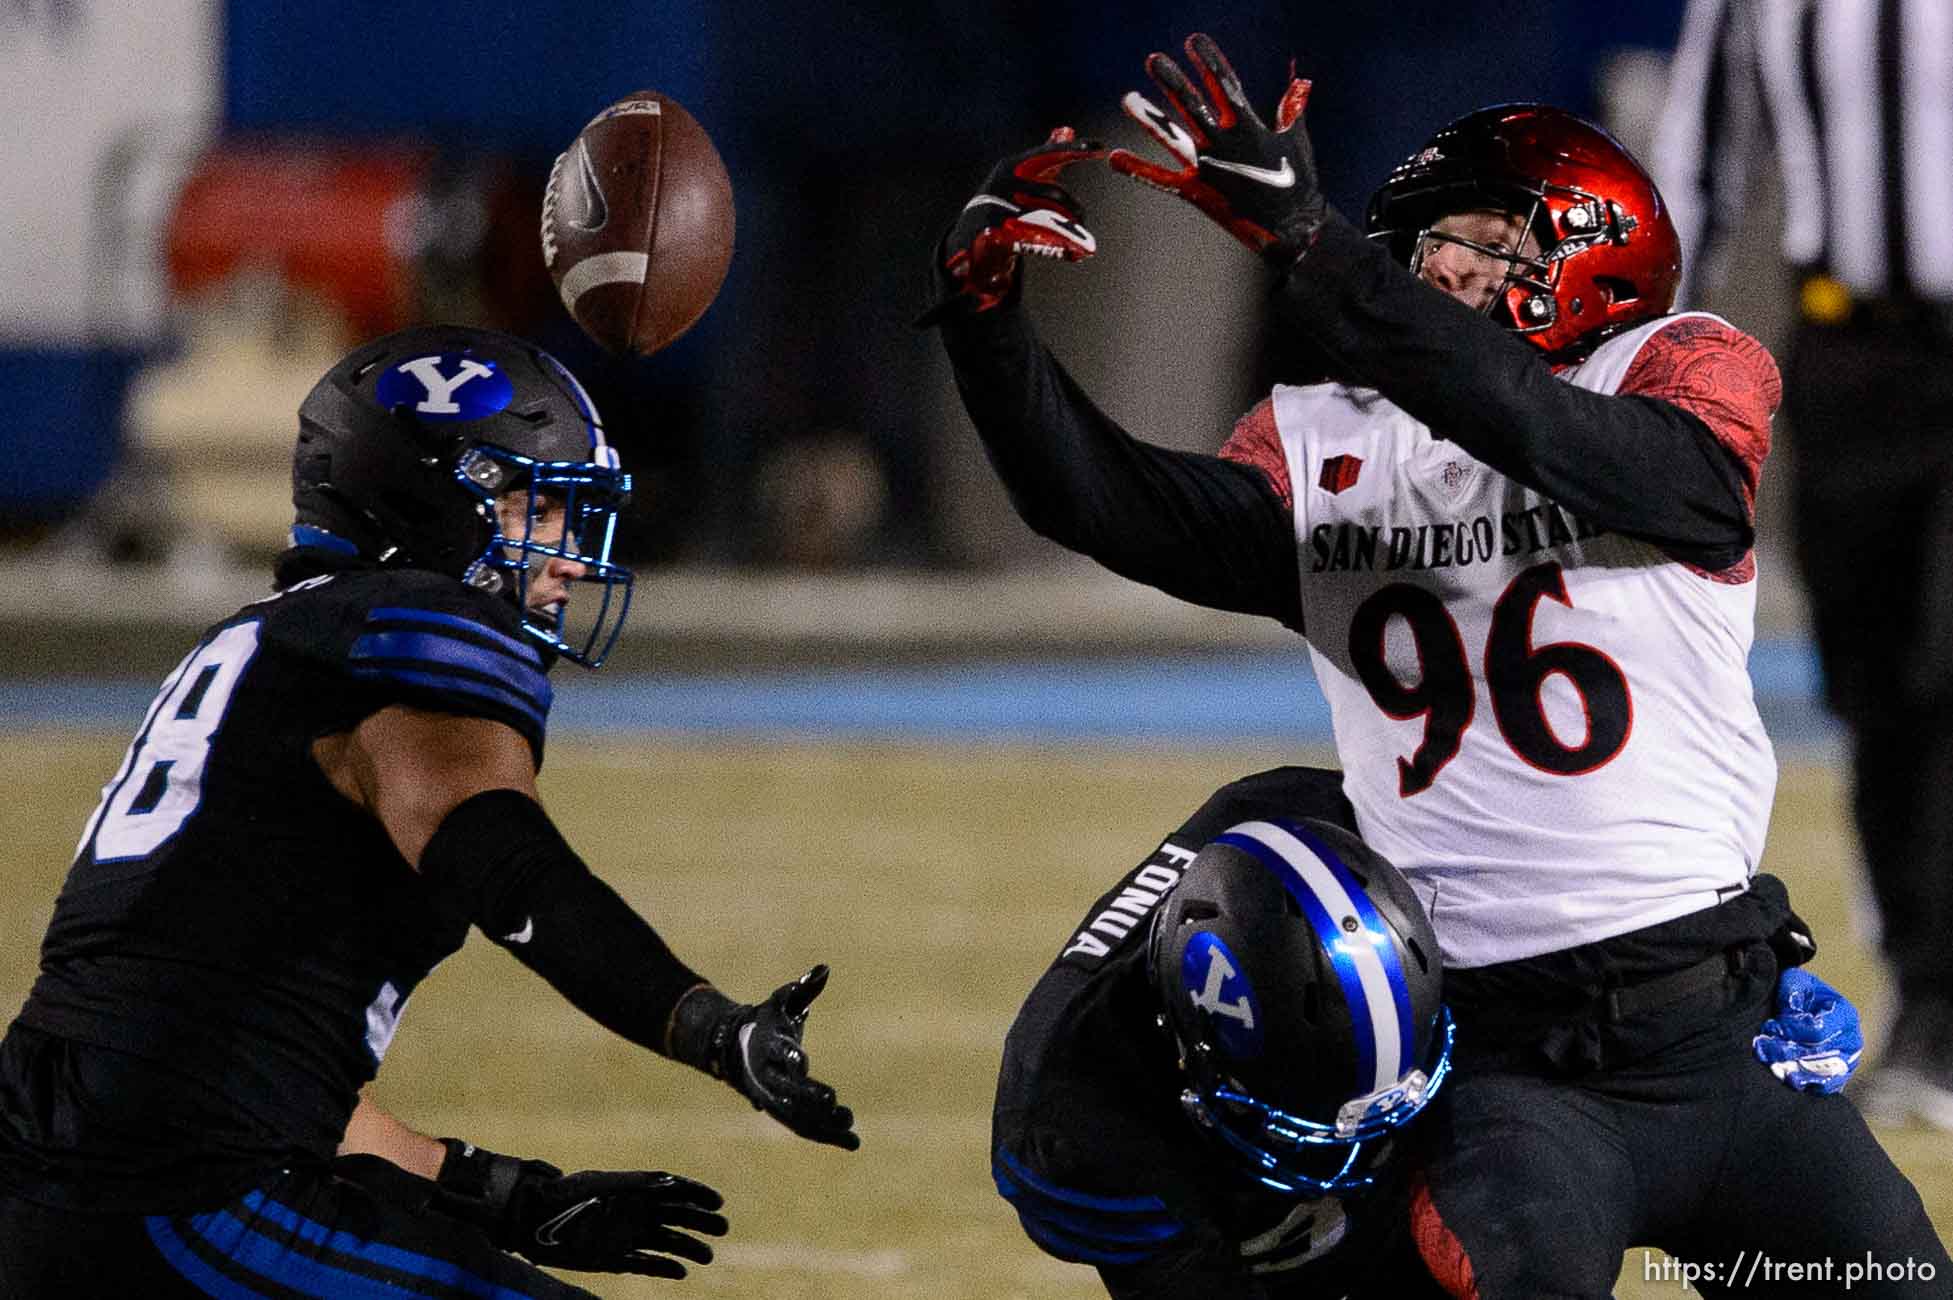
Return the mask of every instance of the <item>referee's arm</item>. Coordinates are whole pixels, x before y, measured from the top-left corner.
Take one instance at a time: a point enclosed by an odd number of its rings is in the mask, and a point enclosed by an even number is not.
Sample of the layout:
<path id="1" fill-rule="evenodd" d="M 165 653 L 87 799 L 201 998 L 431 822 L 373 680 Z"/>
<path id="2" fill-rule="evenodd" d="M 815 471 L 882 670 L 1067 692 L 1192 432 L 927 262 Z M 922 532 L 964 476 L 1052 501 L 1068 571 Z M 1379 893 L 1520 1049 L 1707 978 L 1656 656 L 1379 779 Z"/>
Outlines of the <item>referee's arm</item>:
<path id="1" fill-rule="evenodd" d="M 1752 168 L 1765 160 L 1766 121 L 1758 73 L 1755 16 L 1747 0 L 1690 0 L 1674 55 L 1652 152 L 1652 170 L 1680 236 L 1685 271 L 1676 304 L 1693 305 L 1702 292 L 1724 281 L 1735 235 L 1744 227 L 1743 211 Z"/>

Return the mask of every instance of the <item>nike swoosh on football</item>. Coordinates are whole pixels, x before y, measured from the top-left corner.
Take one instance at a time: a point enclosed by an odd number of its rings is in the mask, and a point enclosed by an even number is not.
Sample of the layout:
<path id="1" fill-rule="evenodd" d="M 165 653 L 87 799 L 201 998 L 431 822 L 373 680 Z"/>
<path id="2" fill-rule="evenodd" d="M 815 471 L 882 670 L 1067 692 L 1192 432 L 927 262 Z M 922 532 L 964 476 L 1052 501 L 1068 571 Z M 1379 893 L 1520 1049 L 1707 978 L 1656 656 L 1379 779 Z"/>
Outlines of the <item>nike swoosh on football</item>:
<path id="1" fill-rule="evenodd" d="M 598 231 L 607 224 L 608 214 L 607 202 L 594 166 L 584 145 L 579 141 L 577 145 L 577 158 L 581 185 L 587 201 L 587 211 L 582 220 L 567 217 L 567 224 L 577 229 L 588 232 Z"/>
<path id="2" fill-rule="evenodd" d="M 591 1197 L 572 1206 L 538 1226 L 535 1232 L 535 1239 L 538 1244 L 549 1246 L 560 1244 L 559 1236 L 561 1229 L 576 1217 L 598 1203 L 600 1198 Z"/>
<path id="3" fill-rule="evenodd" d="M 1219 159 L 1209 156 L 1202 159 L 1208 165 L 1244 176 L 1249 179 L 1274 188 L 1289 188 L 1295 184 L 1295 174 L 1289 159 L 1284 158 L 1279 168 L 1266 168 L 1243 163 Z"/>

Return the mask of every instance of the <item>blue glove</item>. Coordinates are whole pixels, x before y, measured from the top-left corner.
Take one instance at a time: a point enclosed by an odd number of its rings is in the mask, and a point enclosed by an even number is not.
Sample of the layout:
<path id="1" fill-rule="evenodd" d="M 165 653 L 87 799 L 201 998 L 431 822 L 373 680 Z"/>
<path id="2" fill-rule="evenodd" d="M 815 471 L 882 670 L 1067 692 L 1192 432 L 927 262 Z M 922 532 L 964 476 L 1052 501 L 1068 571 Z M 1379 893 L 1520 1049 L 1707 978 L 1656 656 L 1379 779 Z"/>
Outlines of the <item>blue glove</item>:
<path id="1" fill-rule="evenodd" d="M 1765 1021 L 1752 1041 L 1756 1056 L 1781 1080 L 1795 1090 L 1832 1094 L 1841 1090 L 1859 1063 L 1864 1045 L 1857 1009 L 1841 993 L 1801 967 L 1783 971 L 1776 992 L 1777 1015 Z"/>

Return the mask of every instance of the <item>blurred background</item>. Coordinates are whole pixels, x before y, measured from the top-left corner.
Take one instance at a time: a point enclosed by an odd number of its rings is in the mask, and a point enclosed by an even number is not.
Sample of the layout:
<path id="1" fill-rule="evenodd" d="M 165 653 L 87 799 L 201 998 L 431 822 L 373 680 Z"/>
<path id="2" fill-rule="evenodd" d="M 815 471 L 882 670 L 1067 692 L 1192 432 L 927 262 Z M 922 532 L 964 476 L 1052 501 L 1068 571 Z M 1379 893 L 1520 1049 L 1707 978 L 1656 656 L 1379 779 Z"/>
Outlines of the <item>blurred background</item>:
<path id="1" fill-rule="evenodd" d="M 630 626 L 603 674 L 560 673 L 545 792 L 583 852 L 727 988 L 752 997 L 817 959 L 838 971 L 813 1027 L 813 1055 L 861 1110 L 868 1147 L 854 1160 L 798 1148 L 706 1085 L 603 1038 L 495 953 L 469 952 L 408 1021 L 382 1083 L 408 1120 L 565 1163 L 660 1159 L 729 1188 L 737 1235 L 699 1285 L 710 1295 L 1091 1295 L 1091 1275 L 1038 1257 L 986 1183 L 987 1098 L 1005 1025 L 1075 916 L 1221 782 L 1277 761 L 1327 760 L 1327 714 L 1291 633 L 1182 606 L 1057 551 L 1018 523 L 984 462 L 934 337 L 916 331 L 935 240 L 993 162 L 1061 124 L 1132 146 L 1140 135 L 1116 111 L 1149 52 L 1210 31 L 1259 100 L 1273 102 L 1292 56 L 1317 85 L 1308 116 L 1331 202 L 1356 216 L 1386 172 L 1446 119 L 1491 101 L 1543 98 L 1603 119 L 1637 152 L 1648 147 L 1684 0 L 1592 7 L 1533 0 L 1402 0 L 1386 5 L 983 0 L 276 3 L 265 0 L 0 0 L 0 211 L 0 708 L 11 907 L 0 912 L 6 997 L 23 996 L 69 843 L 160 677 L 206 625 L 261 594 L 290 522 L 288 465 L 299 399 L 330 363 L 362 337 L 430 318 L 489 325 L 535 337 L 585 379 L 638 486 L 622 548 L 641 574 Z M 1098 402 L 1143 438 L 1212 451 L 1269 382 L 1256 263 L 1189 209 L 1105 172 L 1075 179 L 1102 252 L 1082 267 L 1034 266 L 1028 293 L 1046 337 Z M 723 293 L 691 333 L 649 360 L 607 357 L 583 338 L 554 295 L 538 254 L 538 205 L 550 161 L 604 104 L 647 87 L 679 99 L 715 139 L 735 185 L 738 242 Z M 1780 503 L 1796 432 L 1783 426 L 1762 495 L 1757 691 L 1787 771 L 1769 867 L 1808 895 L 1838 982 L 1876 1019 L 1882 998 L 1845 813 L 1837 731 L 1822 710 Z M 1787 328 L 1766 177 L 1757 233 L 1716 309 L 1772 344 Z M 1953 1221 L 1953 1162 L 1926 1134 L 1888 1134 L 1944 1225 Z"/>
<path id="2" fill-rule="evenodd" d="M 591 386 L 640 488 L 625 546 L 642 566 L 969 573 L 1049 563 L 1048 550 L 1010 519 L 958 411 L 934 337 L 915 331 L 932 243 L 993 161 L 1062 123 L 1132 144 L 1137 133 L 1115 111 L 1147 52 L 1202 27 L 1232 53 L 1248 85 L 1272 101 L 1292 55 L 1319 84 L 1309 111 L 1331 200 L 1359 216 L 1371 188 L 1439 122 L 1492 99 L 1542 98 L 1614 120 L 1631 140 L 1644 135 L 1682 0 L 1657 0 L 1602 17 L 1535 1 L 1345 7 L 1332 14 L 1293 4 L 778 3 L 460 3 L 280 6 L 243 0 L 157 0 L 134 9 L 82 0 L 17 0 L 0 7 L 0 66 L 10 119 L 0 291 L 0 393 L 7 400 L 0 528 L 14 548 L 53 546 L 63 560 L 195 571 L 257 563 L 284 543 L 283 469 L 297 399 L 332 359 L 360 338 L 428 318 L 488 324 L 537 338 Z M 736 258 L 718 303 L 685 338 L 650 360 L 608 358 L 583 338 L 554 296 L 537 254 L 537 206 L 549 163 L 597 108 L 645 86 L 677 97 L 711 132 L 732 174 L 738 208 Z M 1077 180 L 1105 252 L 1092 265 L 1035 277 L 1054 341 L 1093 393 L 1158 441 L 1211 447 L 1265 386 L 1253 261 L 1169 202 L 1101 172 Z"/>

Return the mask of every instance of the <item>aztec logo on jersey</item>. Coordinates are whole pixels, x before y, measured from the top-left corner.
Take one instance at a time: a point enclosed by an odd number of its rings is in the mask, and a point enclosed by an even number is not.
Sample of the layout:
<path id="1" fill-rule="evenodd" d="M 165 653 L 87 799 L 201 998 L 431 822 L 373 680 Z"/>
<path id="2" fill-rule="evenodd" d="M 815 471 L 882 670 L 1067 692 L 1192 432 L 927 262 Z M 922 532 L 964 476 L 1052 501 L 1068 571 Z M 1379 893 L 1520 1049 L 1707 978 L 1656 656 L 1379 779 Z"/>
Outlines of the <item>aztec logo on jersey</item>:
<path id="1" fill-rule="evenodd" d="M 408 359 L 389 370 L 375 383 L 375 402 L 389 410 L 404 408 L 419 418 L 441 421 L 476 421 L 505 410 L 514 399 L 514 384 L 493 362 L 462 355 L 444 353 Z"/>
<path id="2" fill-rule="evenodd" d="M 1220 937 L 1208 931 L 1198 931 L 1183 950 L 1182 979 L 1193 1005 L 1208 1013 L 1215 1034 L 1231 1057 L 1250 1060 L 1260 1055 L 1263 1045 L 1258 1000 L 1238 961 Z"/>
<path id="3" fill-rule="evenodd" d="M 1361 457 L 1344 454 L 1325 457 L 1318 479 L 1318 486 L 1333 495 L 1347 490 L 1355 486 L 1359 478 L 1363 462 Z"/>

